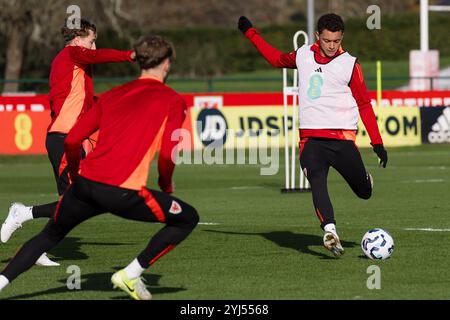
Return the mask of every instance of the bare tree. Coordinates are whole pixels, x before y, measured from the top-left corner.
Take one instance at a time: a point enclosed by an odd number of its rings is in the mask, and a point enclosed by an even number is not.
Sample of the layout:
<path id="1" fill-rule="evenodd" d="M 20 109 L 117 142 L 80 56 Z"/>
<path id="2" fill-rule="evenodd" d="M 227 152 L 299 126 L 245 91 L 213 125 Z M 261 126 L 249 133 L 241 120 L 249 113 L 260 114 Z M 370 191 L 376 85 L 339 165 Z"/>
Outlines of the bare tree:
<path id="1" fill-rule="evenodd" d="M 0 3 L 1 8 L 0 15 L 0 20 L 1 26 L 5 33 L 7 42 L 6 53 L 6 57 L 5 78 L 14 80 L 19 78 L 22 65 L 23 53 L 26 40 L 31 31 L 30 24 L 32 18 L 32 14 L 29 5 L 22 6 L 23 3 L 16 1 L 1 0 Z M 6 83 L 4 87 L 5 92 L 17 91 L 18 87 L 18 83 Z"/>
<path id="2" fill-rule="evenodd" d="M 59 33 L 65 18 L 68 17 L 67 8 L 74 3 L 70 0 L 0 0 L 0 31 L 5 34 L 7 43 L 6 50 L 6 61 L 4 78 L 13 82 L 6 82 L 2 92 L 15 92 L 19 91 L 19 84 L 16 80 L 20 79 L 23 63 L 25 47 L 31 43 L 35 43 L 46 48 L 54 48 L 57 43 L 62 43 Z M 126 22 L 131 20 L 130 16 L 122 9 L 122 0 L 102 0 L 98 1 L 78 0 L 76 4 L 80 7 L 82 17 L 99 17 L 95 24 L 106 26 L 110 26 L 117 32 L 119 36 L 127 36 L 126 32 L 122 31 L 122 21 Z"/>
<path id="3" fill-rule="evenodd" d="M 108 20 L 110 25 L 117 34 L 121 37 L 127 36 L 124 31 L 122 23 L 125 22 L 133 22 L 132 16 L 128 12 L 124 11 L 124 4 L 122 0 L 101 0 L 97 2 L 98 9 L 106 16 Z"/>
<path id="4" fill-rule="evenodd" d="M 285 8 L 292 0 L 249 0 L 245 1 L 239 0 L 156 0 L 149 1 L 143 0 L 121 0 L 122 8 L 132 20 L 140 29 L 144 29 L 160 30 L 189 28 L 201 26 L 204 27 L 235 27 L 235 26 L 240 15 L 246 15 L 263 25 L 280 24 L 286 22 Z"/>
<path id="5" fill-rule="evenodd" d="M 376 0 L 354 0 L 350 1 L 338 0 L 327 0 L 326 3 L 322 0 L 316 0 L 316 9 L 322 13 L 329 12 L 334 12 L 341 15 L 345 18 L 354 17 L 360 17 L 365 15 L 367 8 L 371 5 L 376 5 L 380 6 L 383 15 L 391 16 L 409 10 L 414 9 L 418 1 L 414 0 L 398 0 L 394 1 Z"/>
<path id="6" fill-rule="evenodd" d="M 53 56 L 64 44 L 59 33 L 64 19 L 68 16 L 67 9 L 70 5 L 76 4 L 80 7 L 82 16 L 91 20 L 96 24 L 101 33 L 105 30 L 113 30 L 118 38 L 127 39 L 131 45 L 132 35 L 138 32 L 153 32 L 157 30 L 181 30 L 198 27 L 236 28 L 237 20 L 240 15 L 246 15 L 259 27 L 277 24 L 281 25 L 294 21 L 298 22 L 305 18 L 307 0 L 194 0 L 38 0 L 0 0 L 0 34 L 6 38 L 6 48 L 0 48 L 1 54 L 6 57 L 4 78 L 10 80 L 20 79 L 25 59 L 27 66 L 43 65 L 47 68 Z M 357 16 L 366 16 L 367 5 L 377 4 L 381 7 L 382 15 L 392 15 L 409 10 L 417 10 L 418 0 L 398 0 L 394 1 L 376 0 L 315 0 L 316 17 L 327 12 L 334 11 L 346 18 Z M 4 91 L 18 91 L 18 83 L 9 83 L 4 87 Z M 201 57 L 201 53 L 195 51 L 188 62 L 190 63 L 194 55 Z"/>

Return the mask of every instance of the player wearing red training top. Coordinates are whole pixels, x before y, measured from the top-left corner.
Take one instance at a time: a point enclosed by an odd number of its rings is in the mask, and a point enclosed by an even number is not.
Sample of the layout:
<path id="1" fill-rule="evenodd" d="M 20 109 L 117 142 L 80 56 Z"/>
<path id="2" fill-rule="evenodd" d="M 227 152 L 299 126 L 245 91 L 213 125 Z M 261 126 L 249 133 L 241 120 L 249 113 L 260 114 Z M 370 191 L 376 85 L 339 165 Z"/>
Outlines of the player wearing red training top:
<path id="1" fill-rule="evenodd" d="M 57 55 L 52 64 L 49 82 L 50 86 L 49 100 L 51 111 L 51 122 L 48 128 L 46 140 L 46 147 L 49 159 L 52 165 L 59 195 L 62 195 L 69 185 L 68 169 L 64 151 L 64 141 L 68 133 L 82 114 L 92 107 L 94 95 L 92 79 L 92 64 L 115 62 L 133 62 L 135 54 L 133 50 L 121 51 L 110 49 L 96 49 L 97 30 L 95 25 L 81 18 L 79 28 L 68 26 L 67 21 L 61 31 L 66 43 L 65 48 Z M 11 207 L 7 218 L 1 229 L 1 242 L 7 242 L 15 230 L 20 227 L 26 221 L 37 218 L 49 218 L 55 213 L 57 202 L 47 204 L 27 207 L 20 203 L 13 203 Z M 44 255 L 36 262 L 41 265 L 58 265 Z M 83 157 L 85 150 L 81 150 Z"/>
<path id="2" fill-rule="evenodd" d="M 164 84 L 174 55 L 174 49 L 170 43 L 158 36 L 151 36 L 140 39 L 135 46 L 136 55 L 142 70 L 141 78 L 111 90 L 103 95 L 99 102 L 81 118 L 67 136 L 65 144 L 70 172 L 73 182 L 60 200 L 54 216 L 41 233 L 24 245 L 0 275 L 0 290 L 22 273 L 31 267 L 36 259 L 44 252 L 56 246 L 73 228 L 90 218 L 106 212 L 128 219 L 146 222 L 157 222 L 166 224 L 161 230 L 155 234 L 148 245 L 126 268 L 119 271 L 112 276 L 112 284 L 128 293 L 135 299 L 149 300 L 151 296 L 140 278 L 145 269 L 171 250 L 188 236 L 198 223 L 198 214 L 194 208 L 169 194 L 173 191 L 172 176 L 175 166 L 172 158 L 178 142 L 171 139 L 174 130 L 180 129 L 185 118 L 186 106 L 181 96 Z M 160 144 L 161 146 L 158 163 L 159 184 L 163 192 L 146 189 L 148 168 Z M 98 129 L 100 131 L 96 148 L 80 163 L 80 148 L 83 140 Z"/>
<path id="3" fill-rule="evenodd" d="M 317 41 L 311 45 L 305 45 L 293 52 L 283 53 L 274 48 L 264 40 L 246 17 L 240 17 L 238 27 L 272 66 L 282 68 L 297 68 L 299 77 L 299 104 L 300 160 L 301 166 L 311 185 L 314 207 L 325 233 L 323 238 L 324 246 L 336 256 L 342 255 L 344 251 L 336 231 L 336 223 L 333 209 L 327 189 L 327 177 L 330 166 L 334 168 L 341 174 L 357 196 L 364 199 L 371 198 L 373 184 L 371 175 L 367 172 L 355 143 L 358 118 L 359 114 L 370 137 L 374 151 L 380 159 L 380 163 L 385 168 L 388 159 L 365 85 L 360 65 L 355 58 L 342 49 L 341 43 L 344 35 L 344 24 L 340 16 L 333 14 L 326 14 L 319 18 L 316 35 Z"/>

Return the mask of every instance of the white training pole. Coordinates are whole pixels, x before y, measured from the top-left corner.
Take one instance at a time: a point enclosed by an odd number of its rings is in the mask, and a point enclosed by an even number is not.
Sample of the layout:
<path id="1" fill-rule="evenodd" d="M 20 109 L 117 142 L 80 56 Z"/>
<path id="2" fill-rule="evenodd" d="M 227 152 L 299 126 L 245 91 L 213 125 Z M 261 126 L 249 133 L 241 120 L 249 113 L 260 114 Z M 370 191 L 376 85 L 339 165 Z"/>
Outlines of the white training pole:
<path id="1" fill-rule="evenodd" d="M 425 51 L 424 52 L 429 50 L 429 34 L 428 27 L 429 29 L 428 14 L 429 14 L 428 9 L 428 0 L 421 0 L 420 3 L 420 45 L 421 51 Z"/>
<path id="2" fill-rule="evenodd" d="M 291 188 L 295 190 L 295 175 L 296 159 L 296 155 L 297 127 L 298 129 L 297 120 L 297 102 L 296 95 L 293 95 L 292 112 L 292 137 L 291 168 Z M 296 86 L 297 70 L 294 70 L 294 87 L 298 87 Z"/>
<path id="3" fill-rule="evenodd" d="M 313 0 L 308 0 L 307 3 L 307 23 L 308 39 L 313 39 L 314 37 L 314 31 L 315 31 L 314 27 L 315 17 L 314 18 L 315 12 L 315 1 Z M 309 44 L 307 40 L 305 44 Z"/>
<path id="4" fill-rule="evenodd" d="M 297 50 L 298 48 L 298 37 L 302 35 L 303 35 L 304 39 L 304 45 L 308 45 L 309 41 L 308 36 L 305 32 L 301 31 L 298 31 L 294 36 L 293 41 L 294 49 Z M 299 188 L 302 189 L 308 188 L 309 187 L 305 187 L 305 183 L 307 183 L 307 179 L 305 179 L 303 171 L 300 165 L 299 164 L 300 174 L 299 183 Z M 297 142 L 298 133 L 297 135 L 298 129 L 297 121 L 295 129 L 293 127 L 293 133 L 295 130 L 295 138 L 293 141 L 293 148 L 297 149 L 296 148 Z M 298 72 L 296 69 L 294 72 L 294 87 L 298 88 Z M 297 104 L 298 94 L 293 96 L 294 101 L 293 108 L 295 113 L 297 114 L 297 110 L 296 106 Z M 295 174 L 295 169 L 292 173 L 292 176 L 296 175 Z M 294 189 L 295 187 L 295 182 L 293 187 Z M 295 157 L 295 152 L 294 155 Z"/>
<path id="5" fill-rule="evenodd" d="M 284 111 L 284 122 L 285 144 L 285 191 L 301 190 L 304 189 L 304 183 L 308 181 L 303 175 L 302 170 L 300 166 L 300 189 L 295 188 L 295 178 L 296 160 L 297 162 L 296 154 L 298 135 L 298 93 L 298 71 L 294 68 L 293 77 L 293 87 L 288 86 L 288 72 L 285 67 L 283 70 L 283 89 Z M 288 100 L 289 96 L 293 96 L 292 108 L 292 134 L 291 163 L 289 163 L 289 140 L 288 117 Z M 302 35 L 305 39 L 305 44 L 308 44 L 308 35 L 303 31 L 299 31 L 295 33 L 293 40 L 295 50 L 298 50 L 298 37 Z"/>
<path id="6" fill-rule="evenodd" d="M 288 133 L 288 96 L 286 91 L 287 83 L 287 70 L 285 67 L 283 70 L 283 89 L 284 111 L 284 127 L 285 149 L 285 188 L 289 190 L 289 154 Z"/>

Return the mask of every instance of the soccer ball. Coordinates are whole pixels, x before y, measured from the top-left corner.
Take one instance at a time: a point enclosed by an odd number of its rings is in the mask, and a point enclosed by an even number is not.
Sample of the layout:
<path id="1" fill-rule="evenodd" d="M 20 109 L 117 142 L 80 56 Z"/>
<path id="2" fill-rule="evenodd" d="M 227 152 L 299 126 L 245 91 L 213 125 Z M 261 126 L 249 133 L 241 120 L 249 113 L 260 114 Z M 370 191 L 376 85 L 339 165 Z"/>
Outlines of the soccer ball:
<path id="1" fill-rule="evenodd" d="M 387 259 L 391 256 L 394 249 L 394 241 L 392 237 L 389 233 L 382 229 L 375 228 L 366 232 L 363 237 L 361 243 L 361 247 L 364 253 L 368 258 L 373 259 L 378 259 L 383 260 Z"/>

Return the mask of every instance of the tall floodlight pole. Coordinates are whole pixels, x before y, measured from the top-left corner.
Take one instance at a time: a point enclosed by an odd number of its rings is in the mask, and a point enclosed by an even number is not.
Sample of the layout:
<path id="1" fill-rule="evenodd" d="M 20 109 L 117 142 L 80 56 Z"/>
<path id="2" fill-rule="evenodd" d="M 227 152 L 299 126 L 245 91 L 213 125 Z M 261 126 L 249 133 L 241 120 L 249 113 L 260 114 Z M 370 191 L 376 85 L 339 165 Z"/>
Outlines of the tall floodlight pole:
<path id="1" fill-rule="evenodd" d="M 429 40 L 428 35 L 429 37 L 428 26 L 429 26 L 428 19 L 428 0 L 421 0 L 420 3 L 420 48 L 422 52 L 428 51 L 429 49 Z"/>
<path id="2" fill-rule="evenodd" d="M 314 31 L 314 21 L 315 23 L 314 13 L 315 1 L 313 0 L 308 0 L 307 3 L 307 27 L 309 42 L 310 44 L 314 42 L 315 40 Z"/>

